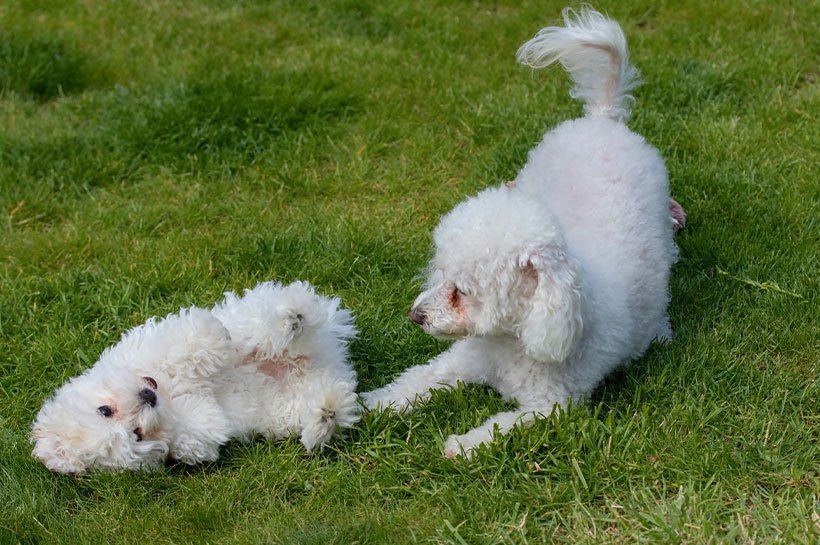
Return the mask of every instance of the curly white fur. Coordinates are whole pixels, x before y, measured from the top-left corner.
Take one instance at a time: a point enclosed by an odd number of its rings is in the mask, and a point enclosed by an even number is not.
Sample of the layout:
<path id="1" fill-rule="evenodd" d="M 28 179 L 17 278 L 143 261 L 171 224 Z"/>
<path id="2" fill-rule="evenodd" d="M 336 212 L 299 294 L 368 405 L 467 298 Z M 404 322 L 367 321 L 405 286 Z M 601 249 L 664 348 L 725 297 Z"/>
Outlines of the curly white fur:
<path id="1" fill-rule="evenodd" d="M 464 201 L 443 218 L 434 233 L 435 252 L 425 290 L 414 303 L 410 317 L 435 337 L 459 339 L 450 349 L 427 364 L 408 369 L 392 383 L 362 396 L 366 406 L 408 410 L 414 401 L 428 398 L 430 389 L 464 382 L 489 385 L 520 406 L 515 410 L 498 414 L 464 435 L 452 435 L 445 443 L 445 456 L 470 455 L 474 448 L 522 423 L 586 396 L 612 369 L 642 355 L 652 340 L 672 338 L 667 315 L 669 273 L 678 253 L 673 240 L 667 177 L 662 157 L 643 138 L 631 132 L 622 122 L 628 115 L 628 89 L 634 84 L 636 71 L 627 61 L 626 44 L 618 24 L 595 11 L 583 11 L 579 16 L 565 11 L 566 28 L 548 27 L 519 49 L 519 60 L 538 68 L 558 59 L 568 69 L 576 85 L 573 95 L 585 101 L 586 117 L 562 123 L 544 136 L 513 183 L 490 189 Z"/>
<path id="2" fill-rule="evenodd" d="M 31 436 L 35 444 L 33 452 L 49 469 L 61 473 L 81 473 L 91 469 L 153 469 L 169 458 L 192 464 L 216 459 L 221 445 L 231 438 L 247 438 L 256 433 L 275 440 L 296 433 L 308 450 L 325 445 L 337 429 L 350 427 L 359 419 L 355 374 L 347 358 L 347 343 L 356 333 L 350 311 L 339 308 L 339 299 L 319 296 L 308 283 L 296 282 L 286 286 L 267 281 L 239 296 L 228 292 L 223 301 L 211 310 L 193 307 L 159 320 L 154 319 L 125 333 L 119 343 L 103 352 L 98 362 L 89 370 L 65 384 L 43 406 L 34 423 Z"/>
<path id="3" fill-rule="evenodd" d="M 533 68 L 543 68 L 557 61 L 561 63 L 571 76 L 575 85 L 569 95 L 583 101 L 587 115 L 601 115 L 625 121 L 629 117 L 631 104 L 635 101 L 628 92 L 639 84 L 638 72 L 629 62 L 625 36 L 616 22 L 593 10 L 585 9 L 580 14 L 566 7 L 563 11 L 564 27 L 547 27 L 538 32 L 535 37 L 521 46 L 517 54 L 518 61 Z"/>

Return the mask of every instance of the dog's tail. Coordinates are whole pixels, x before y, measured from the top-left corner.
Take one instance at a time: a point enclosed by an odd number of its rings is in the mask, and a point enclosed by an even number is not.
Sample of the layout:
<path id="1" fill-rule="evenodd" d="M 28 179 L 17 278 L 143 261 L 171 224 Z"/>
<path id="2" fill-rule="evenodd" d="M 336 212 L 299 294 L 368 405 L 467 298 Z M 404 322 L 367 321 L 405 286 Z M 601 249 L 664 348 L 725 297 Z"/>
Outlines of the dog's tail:
<path id="1" fill-rule="evenodd" d="M 559 60 L 569 74 L 575 84 L 569 95 L 584 102 L 586 116 L 604 116 L 617 120 L 625 121 L 629 117 L 631 104 L 634 100 L 629 91 L 639 84 L 637 69 L 629 63 L 625 36 L 617 22 L 586 6 L 579 14 L 569 8 L 562 10 L 565 27 L 546 27 L 539 31 L 533 38 L 522 45 L 517 52 L 518 61 L 533 68 L 543 68 Z"/>

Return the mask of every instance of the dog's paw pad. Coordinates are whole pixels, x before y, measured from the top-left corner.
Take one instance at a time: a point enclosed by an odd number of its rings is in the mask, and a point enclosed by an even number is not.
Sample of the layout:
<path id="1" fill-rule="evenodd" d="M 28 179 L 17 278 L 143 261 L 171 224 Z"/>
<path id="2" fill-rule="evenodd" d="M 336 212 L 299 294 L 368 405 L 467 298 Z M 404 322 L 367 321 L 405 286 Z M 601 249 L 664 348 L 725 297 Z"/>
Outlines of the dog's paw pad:
<path id="1" fill-rule="evenodd" d="M 323 408 L 320 411 L 320 421 L 323 425 L 333 421 L 336 416 L 336 411 Z"/>
<path id="2" fill-rule="evenodd" d="M 283 331 L 286 335 L 290 335 L 297 336 L 302 332 L 305 320 L 303 314 L 293 311 L 289 311 L 283 319 L 283 323 L 282 327 Z"/>

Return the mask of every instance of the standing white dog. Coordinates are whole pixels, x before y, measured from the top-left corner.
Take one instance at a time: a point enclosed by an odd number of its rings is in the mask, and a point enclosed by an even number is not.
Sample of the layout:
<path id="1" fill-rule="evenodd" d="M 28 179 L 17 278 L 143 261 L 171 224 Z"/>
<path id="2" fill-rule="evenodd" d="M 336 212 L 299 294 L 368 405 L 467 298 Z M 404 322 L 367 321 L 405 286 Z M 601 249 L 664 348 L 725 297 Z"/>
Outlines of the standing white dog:
<path id="1" fill-rule="evenodd" d="M 61 473 L 82 473 L 89 469 L 153 469 L 169 458 L 191 464 L 218 459 L 219 447 L 232 438 L 247 438 L 256 433 L 275 440 L 297 433 L 307 450 L 323 446 L 337 429 L 351 426 L 359 419 L 355 373 L 348 361 L 347 343 L 356 334 L 350 311 L 339 308 L 339 299 L 319 296 L 308 283 L 298 282 L 285 286 L 267 281 L 238 297 L 230 292 L 212 311 L 194 307 L 158 320 L 152 320 L 125 333 L 119 343 L 104 351 L 94 367 L 65 384 L 44 404 L 32 428 L 33 454 L 51 470 Z"/>
<path id="2" fill-rule="evenodd" d="M 462 381 L 490 385 L 506 399 L 517 401 L 519 409 L 497 414 L 466 434 L 450 436 L 445 444 L 445 456 L 470 455 L 474 448 L 521 423 L 585 397 L 611 370 L 643 354 L 653 339 L 668 340 L 672 334 L 667 316 L 669 271 L 677 255 L 670 212 L 683 214 L 670 202 L 666 169 L 658 151 L 624 125 L 633 98 L 627 93 L 636 85 L 637 71 L 629 63 L 625 38 L 617 23 L 588 8 L 580 13 L 564 10 L 565 27 L 546 27 L 518 50 L 518 61 L 538 69 L 559 60 L 575 82 L 571 95 L 585 102 L 585 117 L 560 124 L 533 150 L 514 183 L 484 191 L 464 201 L 443 217 L 434 234 L 435 250 L 424 292 L 415 300 L 410 317 L 437 338 L 460 340 L 430 363 L 408 369 L 391 384 L 362 396 L 368 408 L 382 407 L 405 411 L 415 400 L 428 398 L 430 389 Z"/>

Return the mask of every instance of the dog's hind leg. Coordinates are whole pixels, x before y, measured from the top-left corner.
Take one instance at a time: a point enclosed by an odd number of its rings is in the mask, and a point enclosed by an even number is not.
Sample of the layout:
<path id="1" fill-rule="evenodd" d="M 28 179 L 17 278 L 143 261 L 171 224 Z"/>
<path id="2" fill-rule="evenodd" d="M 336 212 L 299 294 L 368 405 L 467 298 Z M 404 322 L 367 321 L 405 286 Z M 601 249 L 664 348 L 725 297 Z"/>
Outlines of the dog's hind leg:
<path id="1" fill-rule="evenodd" d="M 361 411 L 355 391 L 355 384 L 344 382 L 336 382 L 315 387 L 311 386 L 310 397 L 306 400 L 308 404 L 301 434 L 301 442 L 309 452 L 317 447 L 321 449 L 333 436 L 337 428 L 342 429 L 350 427 L 360 419 Z"/>
<path id="2" fill-rule="evenodd" d="M 674 335 L 668 315 L 664 315 L 663 319 L 660 321 L 654 340 L 663 343 L 669 343 L 674 339 Z"/>
<path id="3" fill-rule="evenodd" d="M 677 232 L 685 228 L 686 224 L 686 214 L 681 204 L 671 197 L 669 200 L 669 210 L 674 231 Z"/>

